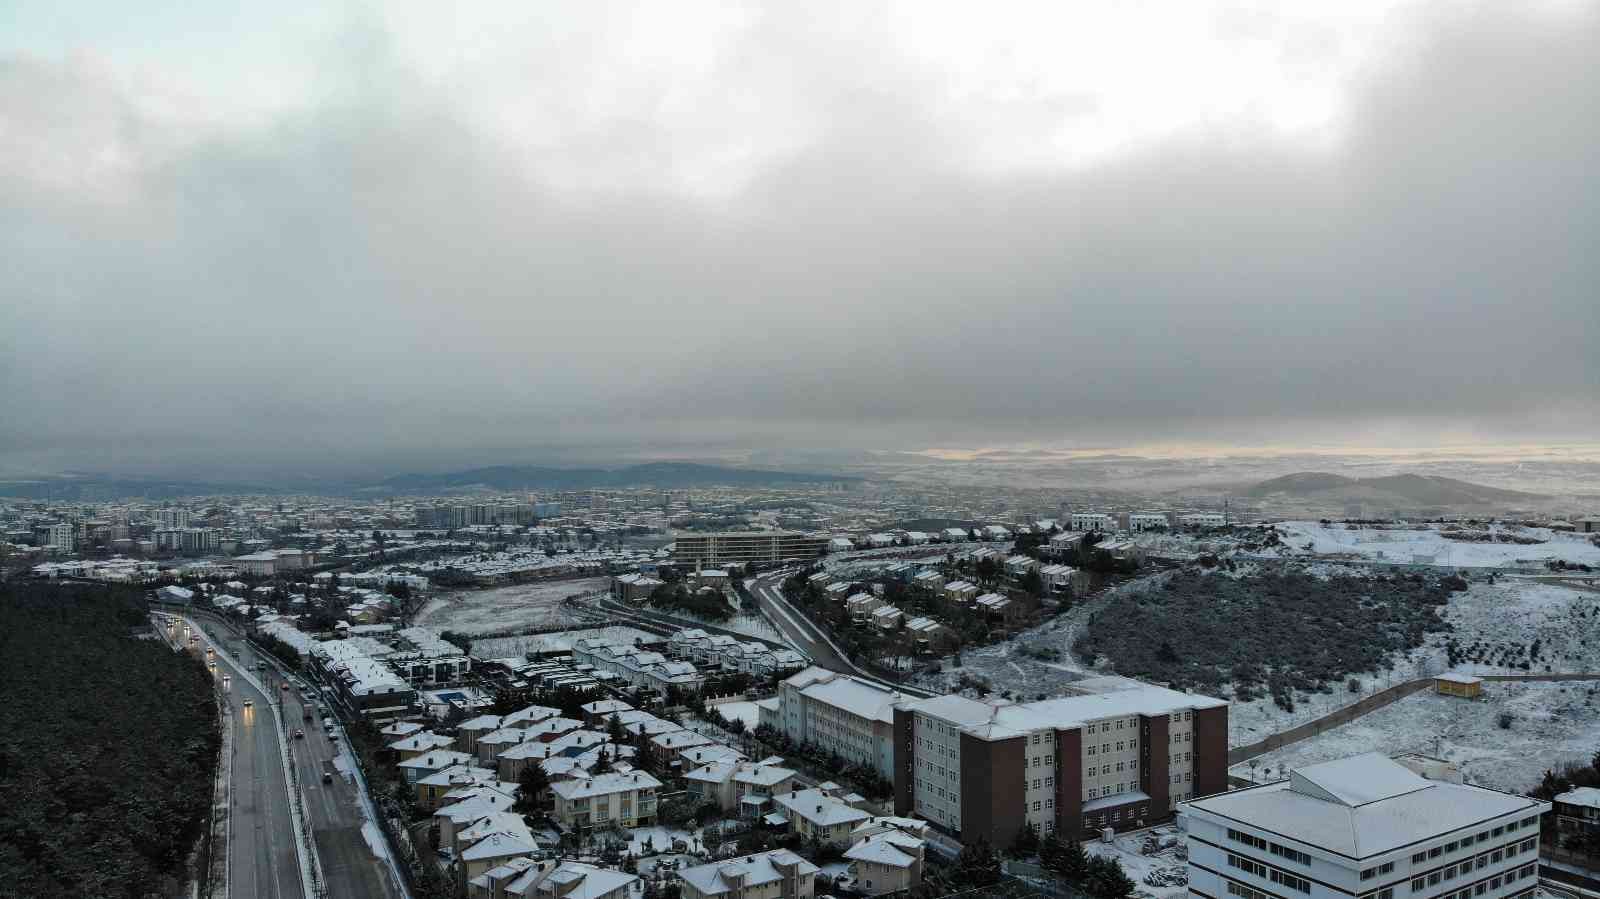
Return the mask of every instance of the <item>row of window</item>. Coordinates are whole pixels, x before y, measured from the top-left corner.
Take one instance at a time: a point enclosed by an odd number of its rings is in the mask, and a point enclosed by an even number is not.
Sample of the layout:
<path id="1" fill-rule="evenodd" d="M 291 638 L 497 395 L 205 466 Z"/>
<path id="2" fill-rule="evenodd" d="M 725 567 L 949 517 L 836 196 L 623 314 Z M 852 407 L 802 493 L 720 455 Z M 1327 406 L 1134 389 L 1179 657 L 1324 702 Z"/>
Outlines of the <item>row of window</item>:
<path id="1" fill-rule="evenodd" d="M 1271 895 L 1251 888 L 1233 881 L 1229 880 L 1226 883 L 1227 892 L 1231 895 L 1243 899 L 1272 899 Z"/>
<path id="2" fill-rule="evenodd" d="M 1119 741 L 1115 743 L 1115 750 L 1119 752 L 1126 750 L 1130 750 L 1137 749 L 1138 744 L 1137 740 L 1131 740 L 1127 741 Z M 1113 751 L 1112 744 L 1108 743 L 1099 744 L 1098 751 L 1103 754 L 1108 754 Z M 1097 747 L 1093 744 L 1089 744 L 1086 748 L 1085 755 L 1095 755 L 1097 751 Z"/>
<path id="3" fill-rule="evenodd" d="M 1372 868 L 1363 869 L 1360 874 L 1360 879 L 1365 880 L 1369 880 L 1379 876 L 1389 874 L 1393 872 L 1395 868 L 1395 863 L 1391 861 Z"/>
<path id="4" fill-rule="evenodd" d="M 1183 732 L 1181 733 L 1172 733 L 1170 742 L 1173 744 L 1185 743 L 1192 742 L 1192 732 Z"/>
<path id="5" fill-rule="evenodd" d="M 1175 784 L 1183 782 L 1189 782 L 1192 777 L 1192 772 L 1184 772 L 1180 774 L 1175 773 L 1170 775 L 1170 783 Z"/>
<path id="6" fill-rule="evenodd" d="M 1530 864 L 1520 868 L 1478 883 L 1469 888 L 1441 895 L 1436 899 L 1471 899 L 1478 896 L 1483 896 L 1490 890 L 1497 890 L 1503 886 L 1519 880 L 1536 876 L 1537 864 Z"/>
<path id="7" fill-rule="evenodd" d="M 1092 766 L 1086 769 L 1086 776 L 1091 778 L 1101 774 L 1108 774 L 1112 773 L 1112 768 L 1109 764 L 1102 767 Z M 1125 771 L 1125 765 L 1131 767 L 1132 763 L 1116 762 L 1114 771 L 1119 773 Z"/>
<path id="8" fill-rule="evenodd" d="M 1483 853 L 1476 856 L 1431 872 L 1424 876 L 1413 878 L 1412 887 L 1414 892 L 1424 887 L 1438 884 L 1486 867 L 1491 864 L 1497 864 L 1520 853 L 1536 851 L 1536 839 L 1530 839 L 1517 843 L 1511 843 L 1501 849 Z"/>
<path id="9" fill-rule="evenodd" d="M 1108 721 L 1099 724 L 1091 723 L 1086 726 L 1086 733 L 1091 734 L 1096 733 L 1097 728 L 1106 732 L 1110 732 L 1113 728 L 1113 722 Z M 1133 728 L 1137 728 L 1137 719 L 1133 718 L 1126 719 L 1117 719 L 1114 723 L 1115 729 Z"/>
<path id="10" fill-rule="evenodd" d="M 1478 843 L 1485 842 L 1492 838 L 1523 828 L 1537 827 L 1539 817 L 1535 815 L 1481 832 L 1475 836 L 1470 835 L 1413 854 L 1411 860 L 1413 864 L 1419 864 L 1446 854 L 1469 848 Z"/>
<path id="11" fill-rule="evenodd" d="M 1301 893 L 1310 894 L 1310 881 L 1267 866 L 1251 859 L 1229 854 L 1226 859 L 1229 866 L 1234 867 Z"/>
<path id="12" fill-rule="evenodd" d="M 1122 794 L 1137 785 L 1135 784 L 1120 783 L 1114 786 L 1108 786 L 1102 789 L 1092 788 L 1087 790 L 1087 798 L 1092 799 Z"/>
<path id="13" fill-rule="evenodd" d="M 1311 857 L 1305 852 L 1275 843 L 1251 834 L 1233 829 L 1227 829 L 1227 836 L 1232 841 L 1261 850 L 1265 850 L 1274 855 L 1305 865 L 1310 865 Z"/>

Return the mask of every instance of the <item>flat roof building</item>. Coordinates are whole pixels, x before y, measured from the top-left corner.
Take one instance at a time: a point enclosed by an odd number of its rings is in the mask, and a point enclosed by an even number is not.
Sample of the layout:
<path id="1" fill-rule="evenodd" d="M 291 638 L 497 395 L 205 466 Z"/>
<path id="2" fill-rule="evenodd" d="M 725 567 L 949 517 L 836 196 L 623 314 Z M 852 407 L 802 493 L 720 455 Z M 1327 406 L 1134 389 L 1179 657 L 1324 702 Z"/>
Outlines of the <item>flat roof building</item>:
<path id="1" fill-rule="evenodd" d="M 674 562 L 689 563 L 701 568 L 725 564 L 742 564 L 752 562 L 775 562 L 790 559 L 806 559 L 820 557 L 828 551 L 828 537 L 784 531 L 752 531 L 747 532 L 685 533 L 676 535 L 673 552 Z"/>

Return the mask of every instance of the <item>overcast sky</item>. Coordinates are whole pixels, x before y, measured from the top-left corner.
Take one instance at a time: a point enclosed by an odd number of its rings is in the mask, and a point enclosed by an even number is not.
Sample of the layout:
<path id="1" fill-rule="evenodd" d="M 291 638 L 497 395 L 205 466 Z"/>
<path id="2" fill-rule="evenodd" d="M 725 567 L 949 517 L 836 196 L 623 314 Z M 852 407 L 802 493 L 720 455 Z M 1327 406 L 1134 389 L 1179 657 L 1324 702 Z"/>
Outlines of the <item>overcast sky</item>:
<path id="1" fill-rule="evenodd" d="M 309 468 L 527 461 L 579 447 L 594 456 L 783 445 L 912 449 L 1005 443 L 1600 440 L 1600 2 L 1340 0 L 1326 3 L 642 3 L 264 3 L 225 13 L 190 2 L 103 4 L 10 1 L 0 15 L 0 472 L 218 459 Z"/>

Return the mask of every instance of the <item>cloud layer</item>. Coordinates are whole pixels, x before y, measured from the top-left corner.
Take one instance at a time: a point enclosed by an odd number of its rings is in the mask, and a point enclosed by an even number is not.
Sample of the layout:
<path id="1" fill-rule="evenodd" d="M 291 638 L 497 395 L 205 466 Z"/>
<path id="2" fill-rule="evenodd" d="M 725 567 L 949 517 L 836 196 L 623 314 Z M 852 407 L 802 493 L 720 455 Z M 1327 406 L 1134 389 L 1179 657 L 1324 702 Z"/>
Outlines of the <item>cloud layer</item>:
<path id="1" fill-rule="evenodd" d="M 257 23 L 159 18 L 175 46 L 63 26 L 28 45 L 0 49 L 0 466 L 111 465 L 227 458 L 310 468 L 374 459 L 479 461 L 574 446 L 924 446 L 1005 441 L 1358 438 L 1390 428 L 1437 435 L 1595 436 L 1599 424 L 1600 18 L 1595 5 L 1347 4 L 1292 15 L 1227 4 L 1175 4 L 1166 16 L 1014 4 L 974 17 L 889 6 L 741 8 L 584 5 L 542 18 L 396 7 L 284 18 L 264 41 Z"/>

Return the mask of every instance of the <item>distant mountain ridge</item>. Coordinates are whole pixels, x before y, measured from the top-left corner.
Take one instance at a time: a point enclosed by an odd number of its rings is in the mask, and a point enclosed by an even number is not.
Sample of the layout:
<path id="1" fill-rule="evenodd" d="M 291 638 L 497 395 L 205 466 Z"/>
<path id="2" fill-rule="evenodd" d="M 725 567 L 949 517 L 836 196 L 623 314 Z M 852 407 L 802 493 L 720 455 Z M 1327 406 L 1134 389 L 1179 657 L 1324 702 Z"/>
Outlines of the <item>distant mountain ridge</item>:
<path id="1" fill-rule="evenodd" d="M 1398 503 L 1403 502 L 1423 506 L 1489 505 L 1526 502 L 1545 499 L 1546 495 L 1485 486 L 1447 477 L 1412 474 L 1405 474 L 1368 478 L 1355 478 L 1324 472 L 1301 472 L 1267 480 L 1246 489 L 1242 495 L 1253 498 L 1286 496 L 1327 501 L 1355 500 Z"/>
<path id="2" fill-rule="evenodd" d="M 633 465 L 613 469 L 597 468 L 562 468 L 543 466 L 493 466 L 439 474 L 404 474 L 385 479 L 377 486 L 397 491 L 453 489 L 483 487 L 502 490 L 528 488 L 564 490 L 649 486 L 671 488 L 813 484 L 861 481 L 857 476 L 737 468 L 685 462 L 662 462 Z"/>

